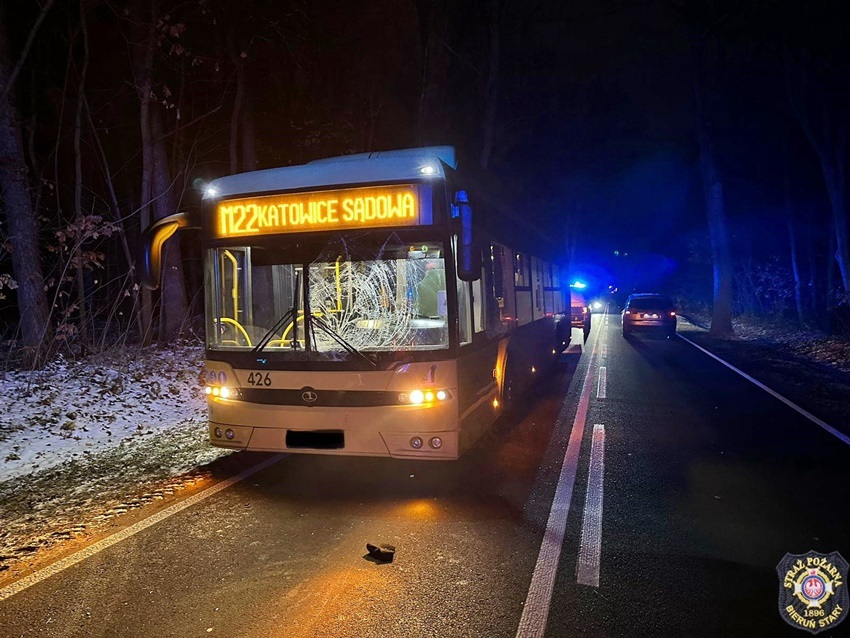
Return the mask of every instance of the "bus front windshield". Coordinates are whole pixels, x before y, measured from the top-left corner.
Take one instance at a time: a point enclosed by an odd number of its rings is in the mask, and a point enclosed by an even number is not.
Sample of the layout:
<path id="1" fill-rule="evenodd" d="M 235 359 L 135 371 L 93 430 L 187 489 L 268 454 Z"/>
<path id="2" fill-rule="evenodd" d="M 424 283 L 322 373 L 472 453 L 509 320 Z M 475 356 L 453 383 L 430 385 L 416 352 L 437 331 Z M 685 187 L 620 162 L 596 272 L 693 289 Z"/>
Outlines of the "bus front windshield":
<path id="1" fill-rule="evenodd" d="M 337 238 L 325 242 L 307 243 L 286 240 L 278 247 L 239 245 L 209 249 L 206 255 L 207 348 L 217 350 L 257 350 L 280 358 L 307 359 L 345 359 L 364 353 L 431 350 L 448 348 L 447 296 L 444 253 L 442 242 L 402 242 L 397 236 Z"/>

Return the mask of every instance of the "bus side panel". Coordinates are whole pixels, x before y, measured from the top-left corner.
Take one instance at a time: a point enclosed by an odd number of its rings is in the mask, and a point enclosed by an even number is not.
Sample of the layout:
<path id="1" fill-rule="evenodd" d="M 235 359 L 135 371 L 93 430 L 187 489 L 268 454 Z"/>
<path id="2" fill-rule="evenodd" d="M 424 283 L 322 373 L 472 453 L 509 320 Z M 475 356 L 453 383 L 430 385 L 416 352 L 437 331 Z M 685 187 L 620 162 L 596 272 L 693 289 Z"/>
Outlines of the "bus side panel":
<path id="1" fill-rule="evenodd" d="M 498 412 L 493 403 L 498 394 L 498 390 L 495 373 L 499 348 L 499 341 L 494 341 L 479 347 L 472 347 L 467 350 L 462 349 L 461 354 L 458 359 L 458 381 L 460 404 L 460 448 L 462 452 L 470 448 L 497 418 Z"/>
<path id="2" fill-rule="evenodd" d="M 540 376 L 546 373 L 557 357 L 556 336 L 556 327 L 554 317 L 544 317 L 533 322 L 519 327 L 511 334 L 511 339 L 508 347 L 503 374 L 512 374 L 520 392 L 529 392 L 534 381 Z"/>

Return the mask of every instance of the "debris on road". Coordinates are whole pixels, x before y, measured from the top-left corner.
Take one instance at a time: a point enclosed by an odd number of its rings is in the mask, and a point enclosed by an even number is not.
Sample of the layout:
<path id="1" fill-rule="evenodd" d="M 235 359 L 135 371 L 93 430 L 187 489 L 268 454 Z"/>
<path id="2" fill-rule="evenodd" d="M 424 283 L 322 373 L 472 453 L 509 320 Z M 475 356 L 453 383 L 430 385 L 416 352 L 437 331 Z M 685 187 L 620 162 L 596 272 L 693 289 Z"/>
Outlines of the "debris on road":
<path id="1" fill-rule="evenodd" d="M 366 558 L 370 558 L 378 562 L 388 563 L 393 561 L 396 548 L 395 546 L 386 544 L 380 544 L 376 545 L 371 543 L 367 543 L 366 546 L 368 554 Z"/>

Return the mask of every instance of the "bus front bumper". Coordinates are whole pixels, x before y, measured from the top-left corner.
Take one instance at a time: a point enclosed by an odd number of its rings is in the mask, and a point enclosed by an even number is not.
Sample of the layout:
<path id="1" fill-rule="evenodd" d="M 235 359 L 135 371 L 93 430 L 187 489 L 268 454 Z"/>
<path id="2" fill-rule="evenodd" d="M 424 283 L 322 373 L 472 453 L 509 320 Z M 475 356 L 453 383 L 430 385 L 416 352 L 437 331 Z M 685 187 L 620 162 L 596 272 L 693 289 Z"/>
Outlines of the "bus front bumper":
<path id="1" fill-rule="evenodd" d="M 459 458 L 459 440 L 457 406 L 455 399 L 428 406 L 401 405 L 357 408 L 281 406 L 215 399 L 210 401 L 209 437 L 211 445 L 242 450 L 364 456 L 378 456 L 416 459 L 451 460 Z"/>

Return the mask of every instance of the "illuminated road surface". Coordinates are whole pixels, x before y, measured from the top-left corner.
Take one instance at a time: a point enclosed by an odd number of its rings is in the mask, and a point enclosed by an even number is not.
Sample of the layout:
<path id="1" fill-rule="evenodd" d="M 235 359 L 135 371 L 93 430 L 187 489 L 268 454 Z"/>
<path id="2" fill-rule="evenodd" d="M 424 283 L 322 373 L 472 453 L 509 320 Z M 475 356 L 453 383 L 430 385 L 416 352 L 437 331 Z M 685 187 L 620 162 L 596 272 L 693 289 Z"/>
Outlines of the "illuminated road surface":
<path id="1" fill-rule="evenodd" d="M 621 339 L 618 318 L 599 318 L 580 360 L 565 364 L 520 423 L 503 426 L 460 463 L 443 464 L 294 455 L 0 602 L 0 636 L 282 636 L 416 636 L 801 635 L 778 618 L 776 565 L 786 552 L 839 551 L 850 557 L 850 527 L 846 493 L 850 448 L 681 340 Z M 382 565 L 364 559 L 367 541 L 396 544 L 396 562 Z"/>

